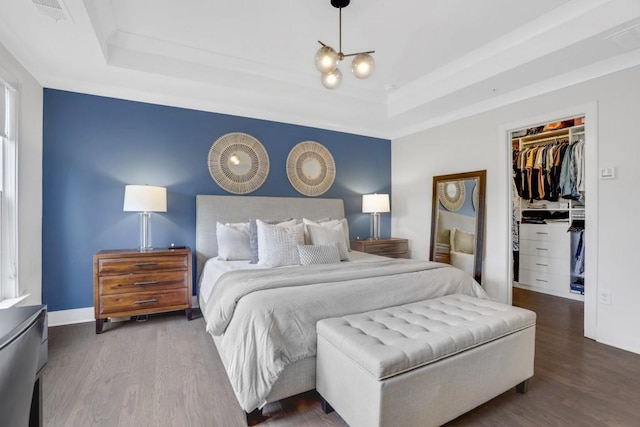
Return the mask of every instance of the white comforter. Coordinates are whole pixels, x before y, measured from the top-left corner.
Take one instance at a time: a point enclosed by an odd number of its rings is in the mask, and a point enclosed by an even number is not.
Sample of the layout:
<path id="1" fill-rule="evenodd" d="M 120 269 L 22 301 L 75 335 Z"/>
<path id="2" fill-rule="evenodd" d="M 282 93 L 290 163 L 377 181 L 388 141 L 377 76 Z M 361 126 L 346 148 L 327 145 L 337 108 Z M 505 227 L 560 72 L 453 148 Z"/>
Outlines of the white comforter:
<path id="1" fill-rule="evenodd" d="M 486 299 L 486 293 L 470 276 L 448 265 L 423 261 L 386 259 L 381 261 L 233 271 L 222 274 L 213 288 L 204 310 L 208 333 L 222 337 L 222 344 L 219 349 L 227 362 L 228 374 L 240 405 L 247 413 L 264 405 L 266 397 L 286 365 L 316 354 L 316 322 L 321 319 L 384 308 L 455 293 L 460 293 Z"/>

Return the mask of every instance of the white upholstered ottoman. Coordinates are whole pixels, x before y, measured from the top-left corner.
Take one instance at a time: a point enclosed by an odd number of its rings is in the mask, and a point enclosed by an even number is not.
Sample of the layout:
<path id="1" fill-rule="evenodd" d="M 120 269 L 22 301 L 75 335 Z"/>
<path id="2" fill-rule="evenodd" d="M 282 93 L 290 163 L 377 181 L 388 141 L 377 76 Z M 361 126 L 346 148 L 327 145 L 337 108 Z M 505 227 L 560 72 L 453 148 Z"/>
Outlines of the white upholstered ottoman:
<path id="1" fill-rule="evenodd" d="M 323 398 L 326 412 L 334 409 L 351 426 L 440 426 L 515 386 L 518 392 L 526 392 L 528 379 L 533 375 L 535 327 L 536 314 L 531 311 L 503 304 L 462 295 L 451 295 L 371 312 L 322 320 L 317 323 L 318 338 L 316 388 Z"/>

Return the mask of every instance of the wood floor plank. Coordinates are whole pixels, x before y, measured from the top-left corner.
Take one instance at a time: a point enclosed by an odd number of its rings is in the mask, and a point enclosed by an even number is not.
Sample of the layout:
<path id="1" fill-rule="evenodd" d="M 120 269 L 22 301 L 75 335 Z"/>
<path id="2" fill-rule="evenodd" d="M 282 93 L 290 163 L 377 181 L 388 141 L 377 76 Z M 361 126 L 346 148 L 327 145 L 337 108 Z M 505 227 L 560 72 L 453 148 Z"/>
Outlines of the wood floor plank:
<path id="1" fill-rule="evenodd" d="M 176 426 L 229 427 L 245 425 L 245 414 L 238 405 L 213 342 L 205 330 L 204 320 L 198 315 L 189 323 L 182 313 L 151 316 L 147 322 L 123 322 L 110 324 L 102 335 L 95 335 L 95 327 L 91 323 L 50 328 L 49 336 L 49 361 L 44 372 L 44 425 L 49 426 Z M 640 426 L 640 355 L 603 345 L 583 337 L 583 303 L 518 289 L 514 289 L 514 304 L 534 310 L 538 314 L 536 340 L 535 374 L 530 383 L 528 393 L 523 395 L 510 390 L 447 424 L 448 427 L 481 426 L 502 427 L 579 426 L 589 427 Z M 264 409 L 265 419 L 260 425 L 267 427 L 296 427 L 300 426 L 345 427 L 345 423 L 336 412 L 324 415 L 317 394 L 313 391 L 266 405 Z"/>

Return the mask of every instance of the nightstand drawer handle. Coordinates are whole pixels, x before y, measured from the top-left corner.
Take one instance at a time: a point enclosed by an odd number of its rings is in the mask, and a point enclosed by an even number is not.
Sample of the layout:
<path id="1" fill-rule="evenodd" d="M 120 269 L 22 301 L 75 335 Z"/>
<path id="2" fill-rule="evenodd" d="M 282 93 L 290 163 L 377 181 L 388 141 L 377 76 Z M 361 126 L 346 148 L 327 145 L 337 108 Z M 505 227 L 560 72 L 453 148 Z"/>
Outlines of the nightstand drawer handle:
<path id="1" fill-rule="evenodd" d="M 537 247 L 536 250 L 546 251 L 549 249 L 545 248 L 541 248 Z"/>
<path id="2" fill-rule="evenodd" d="M 547 280 L 539 279 L 534 279 L 539 282 L 543 282 L 547 283 L 548 282 Z"/>
<path id="3" fill-rule="evenodd" d="M 155 298 L 150 298 L 152 299 L 140 300 L 136 301 L 133 303 L 138 304 L 155 303 L 159 301 Z"/>
<path id="4" fill-rule="evenodd" d="M 142 262 L 140 263 L 135 263 L 134 266 L 136 267 L 153 266 L 157 265 L 157 262 Z"/>
<path id="5" fill-rule="evenodd" d="M 548 265 L 549 264 L 536 263 L 537 266 L 543 266 L 547 267 Z"/>
<path id="6" fill-rule="evenodd" d="M 536 234 L 543 235 L 547 235 L 550 233 L 546 232 L 536 232 Z"/>
<path id="7" fill-rule="evenodd" d="M 134 282 L 134 285 L 137 286 L 152 285 L 157 284 L 160 282 L 156 280 L 152 281 L 150 281 Z"/>

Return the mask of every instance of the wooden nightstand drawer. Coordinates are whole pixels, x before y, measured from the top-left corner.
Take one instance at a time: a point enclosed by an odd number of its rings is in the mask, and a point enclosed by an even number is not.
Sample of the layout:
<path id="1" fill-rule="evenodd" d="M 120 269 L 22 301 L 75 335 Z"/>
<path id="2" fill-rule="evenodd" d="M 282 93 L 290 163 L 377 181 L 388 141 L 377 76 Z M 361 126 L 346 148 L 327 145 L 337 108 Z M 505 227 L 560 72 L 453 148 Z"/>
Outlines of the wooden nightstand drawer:
<path id="1" fill-rule="evenodd" d="M 117 314 L 136 315 L 134 314 L 176 310 L 183 308 L 188 302 L 187 289 L 170 290 L 159 292 L 144 292 L 103 296 L 101 299 L 101 314 L 113 316 Z"/>
<path id="2" fill-rule="evenodd" d="M 99 260 L 98 267 L 98 274 L 102 275 L 131 273 L 158 270 L 164 271 L 167 270 L 186 269 L 188 262 L 185 256 L 155 256 L 151 257 L 113 258 L 103 258 Z"/>
<path id="3" fill-rule="evenodd" d="M 126 293 L 148 291 L 159 291 L 174 288 L 184 288 L 187 281 L 187 271 L 172 271 L 168 272 L 133 274 L 118 276 L 104 276 L 99 278 L 101 295 L 105 295 Z"/>
<path id="4" fill-rule="evenodd" d="M 351 241 L 351 249 L 382 256 L 398 258 L 409 258 L 408 247 L 408 239 L 392 238 L 386 238 L 375 240 L 370 239 L 364 240 L 357 240 Z"/>
<path id="5" fill-rule="evenodd" d="M 396 243 L 390 243 L 374 244 L 370 246 L 369 254 L 370 253 L 381 255 L 391 255 L 400 253 L 404 253 L 408 251 L 408 242 L 398 242 Z"/>

